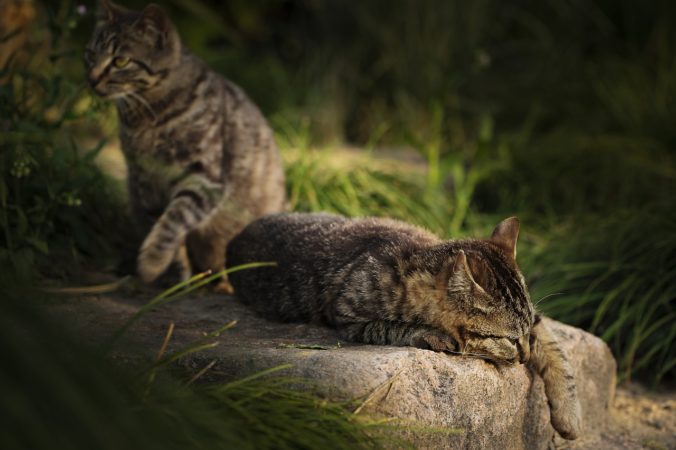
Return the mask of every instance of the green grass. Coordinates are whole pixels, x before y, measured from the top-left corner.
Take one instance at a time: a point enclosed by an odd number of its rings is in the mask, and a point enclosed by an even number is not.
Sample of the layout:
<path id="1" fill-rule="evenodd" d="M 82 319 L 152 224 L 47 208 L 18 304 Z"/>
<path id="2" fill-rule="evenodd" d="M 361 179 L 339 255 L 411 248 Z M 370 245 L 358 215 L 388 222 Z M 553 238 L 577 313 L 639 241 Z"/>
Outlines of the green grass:
<path id="1" fill-rule="evenodd" d="M 394 435 L 395 424 L 351 413 L 354 404 L 333 402 L 313 395 L 313 387 L 302 380 L 283 377 L 283 367 L 227 383 L 194 383 L 196 374 L 170 371 L 169 363 L 177 358 L 200 350 L 205 344 L 201 341 L 157 358 L 156 362 L 126 367 L 103 357 L 99 348 L 82 346 L 82 338 L 64 333 L 62 324 L 42 316 L 37 304 L 51 301 L 44 294 L 18 286 L 2 275 L 3 300 L 0 304 L 0 351 L 4 357 L 0 388 L 5 418 L 0 425 L 0 444 L 3 448 L 134 449 L 198 448 L 213 449 L 363 449 L 389 447 L 407 447 L 406 443 Z M 229 324 L 203 338 L 210 341 L 219 333 L 226 332 Z"/>
<path id="2" fill-rule="evenodd" d="M 452 144 L 443 139 L 443 124 L 451 119 L 445 116 L 441 108 L 435 106 L 432 110 L 433 122 L 425 132 L 407 132 L 407 140 L 411 148 L 422 157 L 419 163 L 393 160 L 383 161 L 374 155 L 368 143 L 363 152 L 348 152 L 339 150 L 335 147 L 313 148 L 311 134 L 307 121 L 294 126 L 285 121 L 276 122 L 278 133 L 277 138 L 285 160 L 287 185 L 290 208 L 297 211 L 328 211 L 349 216 L 385 216 L 411 222 L 428 229 L 442 236 L 459 236 L 467 233 L 466 223 L 471 219 L 476 188 L 506 167 L 508 147 L 493 135 L 492 123 L 489 117 L 484 118 L 478 141 L 465 143 L 462 147 L 448 151 Z M 374 138 L 368 142 L 375 142 L 380 134 L 377 129 Z"/>
<path id="3" fill-rule="evenodd" d="M 47 14 L 39 16 L 41 23 L 32 30 L 24 61 L 10 77 L 8 83 L 0 86 L 0 219 L 0 265 L 11 268 L 14 273 L 25 278 L 46 275 L 54 278 L 71 277 L 85 266 L 107 267 L 115 263 L 117 249 L 124 247 L 128 225 L 125 220 L 124 205 L 121 187 L 112 182 L 94 163 L 106 140 L 97 137 L 95 132 L 106 120 L 108 107 L 91 97 L 84 82 L 81 59 L 70 38 L 76 18 L 76 11 L 63 2 Z M 54 264 L 56 260 L 67 261 L 63 264 Z"/>
<path id="4" fill-rule="evenodd" d="M 619 363 L 620 380 L 626 380 L 634 376 L 657 382 L 668 376 L 673 376 L 676 360 L 676 218 L 674 210 L 666 211 L 652 207 L 619 212 L 607 218 L 591 217 L 563 227 L 555 231 L 545 245 L 532 250 L 532 255 L 527 261 L 527 271 L 530 275 L 532 296 L 535 300 L 554 293 L 537 305 L 540 310 L 556 318 L 582 327 L 598 335 L 609 343 Z"/>
<path id="5" fill-rule="evenodd" d="M 352 216 L 386 216 L 413 221 L 432 230 L 445 233 L 449 224 L 443 221 L 449 214 L 451 206 L 442 202 L 433 202 L 423 186 L 415 182 L 415 174 L 408 175 L 377 167 L 377 163 L 370 166 L 357 163 L 345 165 L 339 168 L 332 166 L 331 151 L 316 151 L 307 149 L 297 152 L 287 151 L 287 185 L 291 209 L 299 211 L 327 211 Z"/>

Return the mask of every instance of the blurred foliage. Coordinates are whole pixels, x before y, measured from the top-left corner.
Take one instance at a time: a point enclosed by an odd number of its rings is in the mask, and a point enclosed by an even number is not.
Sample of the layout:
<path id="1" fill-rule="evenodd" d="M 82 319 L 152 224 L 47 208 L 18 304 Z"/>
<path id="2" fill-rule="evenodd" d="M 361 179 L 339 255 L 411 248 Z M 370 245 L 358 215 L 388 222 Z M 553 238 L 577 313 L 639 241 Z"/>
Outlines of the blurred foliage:
<path id="1" fill-rule="evenodd" d="M 96 262 L 100 268 L 114 259 L 113 245 L 116 239 L 109 236 L 121 223 L 124 209 L 120 190 L 93 163 L 105 139 L 82 139 L 89 134 L 86 130 L 96 128 L 105 107 L 86 93 L 81 71 L 72 67 L 80 67 L 80 53 L 69 40 L 69 33 L 74 28 L 77 18 L 75 10 L 62 7 L 57 9 L 46 9 L 23 57 L 23 63 L 0 88 L 0 203 L 2 207 L 0 214 L 0 263 L 9 265 L 22 277 L 36 274 L 36 266 L 42 274 L 57 277 L 75 273 L 87 263 Z M 67 263 L 58 264 L 59 259 Z"/>
<path id="2" fill-rule="evenodd" d="M 298 389 L 304 382 L 298 379 L 283 378 L 273 370 L 227 383 L 193 383 L 195 374 L 171 372 L 167 364 L 139 362 L 140 367 L 121 367 L 102 356 L 99 349 L 83 346 L 83 340 L 63 332 L 63 325 L 41 315 L 38 304 L 50 301 L 44 294 L 10 285 L 4 274 L 0 274 L 1 284 L 13 286 L 0 303 L 0 347 L 4 360 L 0 393 L 3 399 L 4 418 L 0 426 L 0 446 L 4 449 L 178 449 L 195 448 L 218 449 L 310 449 L 323 448 L 342 449 L 409 448 L 404 441 L 392 435 L 393 423 L 352 414 L 348 408 L 352 405 L 332 402 L 314 395 L 310 385 L 306 391 Z M 192 347 L 174 352 L 184 355 L 200 347 Z M 204 338 L 213 340 L 213 333 Z"/>
<path id="3" fill-rule="evenodd" d="M 307 0 L 162 0 L 188 46 L 220 72 L 244 87 L 277 130 L 287 166 L 287 185 L 294 210 L 332 210 L 344 214 L 393 216 L 428 227 L 443 236 L 485 235 L 499 218 L 519 214 L 524 225 L 519 254 L 535 299 L 562 291 L 566 295 L 549 297 L 539 305 L 551 315 L 601 334 L 612 347 L 625 378 L 635 374 L 654 381 L 675 376 L 674 338 L 676 334 L 675 308 L 672 232 L 676 185 L 676 127 L 676 2 L 660 1 L 638 3 L 627 0 L 521 0 L 517 2 L 441 0 L 374 0 L 359 3 Z M 109 109 L 85 92 L 80 53 L 93 28 L 95 5 L 77 1 L 39 2 L 43 16 L 33 42 L 43 43 L 28 65 L 0 88 L 2 239 L 0 259 L 28 272 L 37 264 L 51 276 L 82 260 L 115 258 L 120 237 L 123 206 L 116 188 L 92 163 L 100 141 L 76 142 L 80 135 L 111 135 Z M 425 158 L 425 165 L 403 163 L 398 168 L 381 167 L 372 148 L 412 148 Z M 366 160 L 352 165 L 336 161 L 331 150 L 344 141 L 367 148 Z M 141 9 L 145 0 L 128 0 L 124 5 Z"/>
<path id="4" fill-rule="evenodd" d="M 604 0 L 522 0 L 517 2 L 442 0 L 374 0 L 347 5 L 336 1 L 283 0 L 233 1 L 225 3 L 215 0 L 160 0 L 173 16 L 187 45 L 217 69 L 244 87 L 268 115 L 295 113 L 310 119 L 313 140 L 324 142 L 343 139 L 359 143 L 367 142 L 376 128 L 388 125 L 381 142 L 404 143 L 407 131 L 425 131 L 432 127 L 436 104 L 448 119 L 443 125 L 443 136 L 450 145 L 477 137 L 484 117 L 493 116 L 497 133 L 514 130 L 537 115 L 536 132 L 562 129 L 589 132 L 624 132 L 673 140 L 673 128 L 668 120 L 674 109 L 674 51 L 676 44 L 676 5 L 668 1 L 636 2 Z M 128 7 L 141 8 L 146 2 L 142 0 L 123 1 Z M 79 35 L 82 41 L 88 37 L 90 28 L 84 26 Z"/>
<path id="5" fill-rule="evenodd" d="M 507 162 L 508 148 L 493 137 L 490 121 L 485 122 L 480 140 L 473 145 L 468 145 L 443 155 L 440 150 L 445 143 L 440 131 L 444 118 L 440 108 L 436 108 L 434 115 L 435 127 L 425 135 L 407 133 L 406 138 L 410 145 L 422 158 L 417 164 L 409 165 L 405 162 L 380 163 L 368 143 L 363 153 L 354 155 L 351 161 L 345 153 L 334 154 L 331 147 L 316 149 L 310 145 L 312 140 L 307 120 L 298 126 L 277 121 L 278 139 L 285 160 L 290 209 L 300 211 L 329 211 L 349 216 L 372 216 L 391 217 L 417 224 L 445 237 L 457 237 L 468 233 L 464 223 L 471 218 L 471 206 L 477 186 L 502 169 Z"/>
<path id="6" fill-rule="evenodd" d="M 478 209 L 486 211 L 518 211 L 531 222 L 555 223 L 563 219 L 570 219 L 589 213 L 612 215 L 619 209 L 643 206 L 647 203 L 656 203 L 668 210 L 673 201 L 672 194 L 676 186 L 676 167 L 673 162 L 676 154 L 654 138 L 622 135 L 588 135 L 571 132 L 557 131 L 541 136 L 521 135 L 517 138 L 507 138 L 509 150 L 505 164 L 481 184 L 474 200 Z"/>
<path id="7" fill-rule="evenodd" d="M 606 217 L 578 217 L 574 224 L 570 223 L 554 228 L 543 245 L 533 248 L 524 268 L 531 277 L 533 300 L 544 313 L 587 329 L 609 343 L 618 361 L 620 380 L 628 380 L 633 376 L 658 381 L 674 371 L 676 363 L 676 326 L 676 310 L 673 305 L 676 294 L 676 217 L 674 208 L 667 210 L 651 205 L 643 208 L 618 211 Z"/>

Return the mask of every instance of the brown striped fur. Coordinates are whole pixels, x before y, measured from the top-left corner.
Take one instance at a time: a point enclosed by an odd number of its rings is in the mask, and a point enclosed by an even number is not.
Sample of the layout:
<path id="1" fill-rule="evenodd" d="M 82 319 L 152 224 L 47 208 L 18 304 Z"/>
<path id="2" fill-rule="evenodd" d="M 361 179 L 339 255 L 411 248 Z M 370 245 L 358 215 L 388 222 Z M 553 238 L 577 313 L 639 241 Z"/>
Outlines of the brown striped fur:
<path id="1" fill-rule="evenodd" d="M 26 59 L 21 57 L 28 52 L 23 48 L 30 34 L 30 26 L 36 15 L 35 7 L 33 0 L 0 0 L 0 85 L 6 84 L 9 80 L 18 59 Z"/>
<path id="2" fill-rule="evenodd" d="M 276 266 L 242 271 L 232 274 L 232 282 L 237 296 L 267 317 L 278 320 L 322 323 L 336 328 L 345 339 L 371 344 L 410 346 L 475 356 L 500 364 L 526 363 L 543 377 L 550 403 L 553 425 L 562 436 L 571 439 L 577 438 L 580 426 L 580 411 L 571 367 L 553 335 L 535 313 L 525 282 L 516 262 L 516 244 L 520 225 L 516 218 L 509 218 L 497 225 L 491 238 L 443 241 L 426 231 L 397 221 L 374 218 L 352 219 L 326 214 L 275 214 L 258 220 L 249 225 L 227 246 L 228 265 L 267 261 L 276 262 Z"/>
<path id="3" fill-rule="evenodd" d="M 153 3 L 138 13 L 104 1 L 101 8 L 102 15 L 85 52 L 89 83 L 96 93 L 116 102 L 120 123 L 120 138 L 128 169 L 128 188 L 134 214 L 147 234 L 138 255 L 138 272 L 144 281 L 153 282 L 173 263 L 177 264 L 184 279 L 194 271 L 223 269 L 226 243 L 249 221 L 265 214 L 282 211 L 285 205 L 284 182 L 281 160 L 270 128 L 258 109 L 239 87 L 213 71 L 182 44 L 174 26 L 163 10 Z"/>

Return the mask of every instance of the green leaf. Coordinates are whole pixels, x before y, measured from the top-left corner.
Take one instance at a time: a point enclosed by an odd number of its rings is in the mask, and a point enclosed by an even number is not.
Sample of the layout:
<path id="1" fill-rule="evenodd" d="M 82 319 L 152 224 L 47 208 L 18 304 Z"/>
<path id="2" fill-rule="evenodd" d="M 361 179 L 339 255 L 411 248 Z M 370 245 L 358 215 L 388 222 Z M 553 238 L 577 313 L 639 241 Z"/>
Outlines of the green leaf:
<path id="1" fill-rule="evenodd" d="M 5 179 L 0 179 L 0 204 L 3 208 L 7 208 L 7 203 L 8 191 L 7 186 L 4 180 Z"/>
<path id="2" fill-rule="evenodd" d="M 83 161 L 90 163 L 94 161 L 104 147 L 107 141 L 107 139 L 106 138 L 102 138 L 95 147 L 87 152 L 86 153 L 83 158 Z"/>
<path id="3" fill-rule="evenodd" d="M 49 250 L 47 242 L 39 238 L 30 236 L 25 238 L 26 242 L 30 243 L 33 247 L 45 255 L 49 255 Z"/>

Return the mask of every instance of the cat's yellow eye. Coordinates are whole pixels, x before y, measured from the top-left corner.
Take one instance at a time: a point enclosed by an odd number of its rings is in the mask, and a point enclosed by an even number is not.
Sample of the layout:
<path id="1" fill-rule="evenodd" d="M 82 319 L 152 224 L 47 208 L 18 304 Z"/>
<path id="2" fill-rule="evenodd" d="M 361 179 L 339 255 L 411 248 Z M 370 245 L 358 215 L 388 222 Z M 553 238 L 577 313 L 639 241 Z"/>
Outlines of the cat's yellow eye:
<path id="1" fill-rule="evenodd" d="M 113 61 L 113 64 L 118 68 L 122 68 L 128 65 L 130 61 L 130 58 L 126 57 L 115 57 Z"/>

